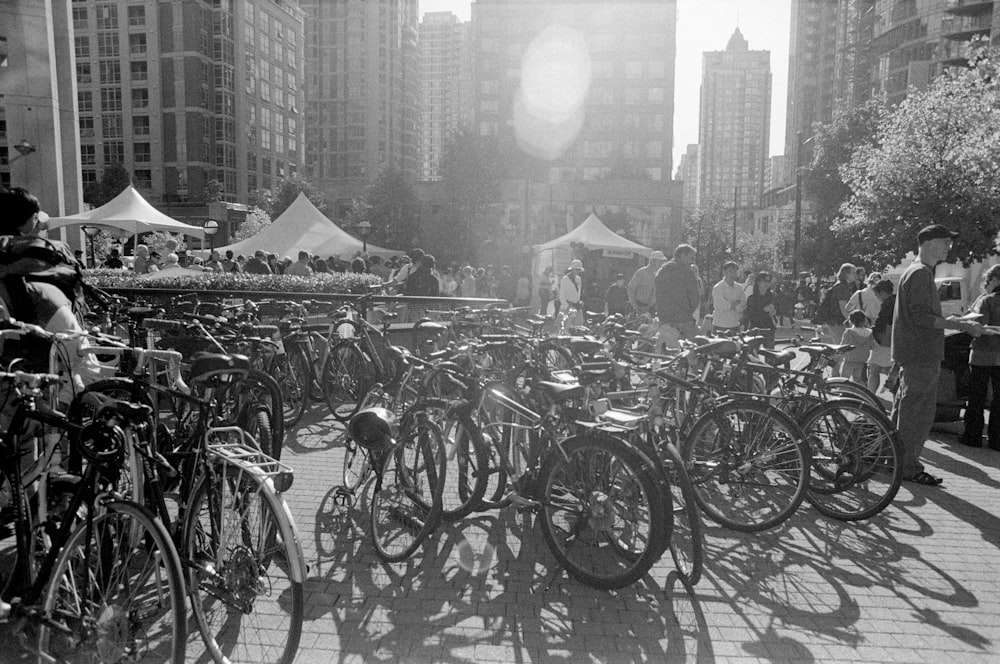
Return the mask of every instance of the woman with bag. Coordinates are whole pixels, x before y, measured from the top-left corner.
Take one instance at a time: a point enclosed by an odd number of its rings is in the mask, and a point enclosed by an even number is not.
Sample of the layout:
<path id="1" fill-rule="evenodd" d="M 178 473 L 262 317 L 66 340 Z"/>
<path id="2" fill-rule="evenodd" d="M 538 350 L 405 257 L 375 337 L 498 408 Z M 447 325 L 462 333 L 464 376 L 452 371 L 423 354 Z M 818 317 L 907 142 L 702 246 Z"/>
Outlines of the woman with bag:
<path id="1" fill-rule="evenodd" d="M 753 291 L 748 298 L 745 311 L 747 328 L 752 329 L 757 328 L 765 338 L 763 346 L 767 348 L 773 348 L 775 341 L 775 320 L 776 310 L 773 293 L 771 291 L 771 275 L 765 271 L 761 271 L 754 278 Z"/>
<path id="2" fill-rule="evenodd" d="M 992 388 L 992 398 L 990 406 L 990 419 L 987 435 L 989 448 L 1000 451 L 1000 337 L 989 333 L 976 335 L 971 345 L 969 358 L 970 372 L 968 391 L 969 397 L 964 416 L 965 431 L 959 442 L 974 447 L 981 447 L 984 424 L 984 412 L 988 388 Z M 981 315 L 980 323 L 985 326 L 1000 326 L 1000 265 L 993 265 L 984 276 L 984 294 L 972 308 Z"/>
<path id="3" fill-rule="evenodd" d="M 879 299 L 880 307 L 874 321 L 872 332 L 874 343 L 868 358 L 868 372 L 867 389 L 876 395 L 881 386 L 883 375 L 888 375 L 892 366 L 891 353 L 891 331 L 893 310 L 895 302 L 894 289 L 892 282 L 887 279 L 881 279 L 873 288 L 874 296 Z"/>

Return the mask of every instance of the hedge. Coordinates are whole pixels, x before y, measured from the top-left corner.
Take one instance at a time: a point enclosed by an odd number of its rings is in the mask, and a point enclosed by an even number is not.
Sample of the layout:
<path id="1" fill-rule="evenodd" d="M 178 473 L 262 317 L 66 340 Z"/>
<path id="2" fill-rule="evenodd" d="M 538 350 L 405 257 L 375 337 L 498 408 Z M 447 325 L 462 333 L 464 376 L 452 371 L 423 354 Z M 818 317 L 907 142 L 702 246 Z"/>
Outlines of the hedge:
<path id="1" fill-rule="evenodd" d="M 316 274 L 311 277 L 304 277 L 285 275 L 261 275 L 257 274 L 204 272 L 200 274 L 185 274 L 174 277 L 162 277 L 154 280 L 138 279 L 134 272 L 118 269 L 97 268 L 86 270 L 84 276 L 86 282 L 100 288 L 145 288 L 208 291 L 260 291 L 341 294 L 358 294 L 367 292 L 367 286 L 377 284 L 381 281 L 377 275 L 333 272 Z"/>

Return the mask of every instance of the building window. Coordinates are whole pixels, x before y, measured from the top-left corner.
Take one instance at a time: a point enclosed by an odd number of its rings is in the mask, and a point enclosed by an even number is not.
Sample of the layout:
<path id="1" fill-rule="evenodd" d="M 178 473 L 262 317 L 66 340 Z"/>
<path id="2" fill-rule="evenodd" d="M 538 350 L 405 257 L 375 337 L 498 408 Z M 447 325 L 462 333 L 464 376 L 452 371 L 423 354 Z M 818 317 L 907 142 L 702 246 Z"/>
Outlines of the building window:
<path id="1" fill-rule="evenodd" d="M 83 170 L 81 176 L 81 180 L 84 185 L 96 183 L 97 179 L 96 171 L 92 170 Z"/>
<path id="2" fill-rule="evenodd" d="M 147 116 L 133 116 L 133 134 L 137 136 L 146 136 L 150 134 L 150 118 Z"/>
<path id="3" fill-rule="evenodd" d="M 129 34 L 129 51 L 131 55 L 143 55 L 147 53 L 147 43 L 145 34 Z"/>
<path id="4" fill-rule="evenodd" d="M 149 96 L 148 89 L 139 88 L 131 90 L 132 98 L 132 108 L 137 109 L 141 109 L 148 108 L 149 104 Z"/>
<path id="5" fill-rule="evenodd" d="M 81 145 L 81 164 L 85 166 L 90 165 L 96 165 L 96 153 L 94 145 Z"/>
<path id="6" fill-rule="evenodd" d="M 74 38 L 75 52 L 76 58 L 90 58 L 90 48 L 89 37 L 85 36 L 77 36 Z M 0 38 L 1 41 L 0 46 L 4 47 L 2 51 L 0 51 L 0 58 L 6 63 L 6 39 Z"/>
<path id="7" fill-rule="evenodd" d="M 133 146 L 134 162 L 150 162 L 150 143 L 135 143 Z"/>
<path id="8" fill-rule="evenodd" d="M 118 111 L 122 110 L 121 88 L 101 88 L 101 108 L 102 112 Z"/>
<path id="9" fill-rule="evenodd" d="M 104 162 L 105 166 L 115 163 L 124 163 L 124 144 L 120 141 L 106 141 L 104 144 Z"/>
<path id="10" fill-rule="evenodd" d="M 130 63 L 131 81 L 144 81 L 148 80 L 148 65 L 146 61 L 136 61 Z"/>
<path id="11" fill-rule="evenodd" d="M 78 91 L 78 108 L 79 112 L 93 112 L 93 95 L 91 91 Z"/>
<path id="12" fill-rule="evenodd" d="M 121 83 L 120 64 L 117 60 L 113 61 L 99 61 L 100 83 L 103 85 L 115 85 Z"/>
<path id="13" fill-rule="evenodd" d="M 637 79 L 642 77 L 642 61 L 630 61 L 626 63 L 625 73 L 626 71 L 626 78 L 631 79 Z"/>
<path id="14" fill-rule="evenodd" d="M 136 186 L 141 189 L 152 189 L 151 170 L 137 170 L 133 172 Z"/>
<path id="15" fill-rule="evenodd" d="M 79 116 L 79 132 L 81 137 L 89 138 L 94 136 L 94 120 L 93 116 Z"/>
<path id="16" fill-rule="evenodd" d="M 72 16 L 74 28 L 75 29 L 79 30 L 88 28 L 88 10 L 84 7 L 73 7 L 72 12 Z"/>
<path id="17" fill-rule="evenodd" d="M 118 29 L 118 20 L 117 7 L 113 5 L 100 5 L 96 7 L 97 27 L 100 30 L 114 30 Z"/>
<path id="18" fill-rule="evenodd" d="M 146 22 L 145 15 L 145 6 L 128 6 L 127 10 L 129 26 L 145 26 Z"/>
<path id="19" fill-rule="evenodd" d="M 91 63 L 78 63 L 76 69 L 77 84 L 88 84 L 92 83 Z"/>
<path id="20" fill-rule="evenodd" d="M 102 134 L 103 138 L 121 138 L 123 134 L 123 127 L 122 116 L 118 115 L 102 115 Z"/>
<path id="21" fill-rule="evenodd" d="M 99 57 L 118 57 L 120 53 L 118 37 L 117 33 L 102 33 L 98 35 L 98 53 Z"/>

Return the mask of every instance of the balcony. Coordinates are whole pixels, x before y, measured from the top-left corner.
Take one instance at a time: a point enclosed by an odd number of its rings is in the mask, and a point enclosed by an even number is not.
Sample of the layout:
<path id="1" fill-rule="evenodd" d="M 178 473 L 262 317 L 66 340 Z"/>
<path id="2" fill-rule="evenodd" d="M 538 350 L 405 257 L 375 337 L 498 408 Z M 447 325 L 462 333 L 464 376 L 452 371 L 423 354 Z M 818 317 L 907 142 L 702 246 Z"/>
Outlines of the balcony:
<path id="1" fill-rule="evenodd" d="M 942 37 L 955 41 L 967 41 L 977 35 L 986 35 L 990 33 L 992 25 L 992 12 L 984 14 L 974 15 L 957 15 L 944 17 L 941 24 Z"/>
<path id="2" fill-rule="evenodd" d="M 949 14 L 971 16 L 985 13 L 992 9 L 994 3 L 993 0 L 946 0 L 944 11 Z"/>

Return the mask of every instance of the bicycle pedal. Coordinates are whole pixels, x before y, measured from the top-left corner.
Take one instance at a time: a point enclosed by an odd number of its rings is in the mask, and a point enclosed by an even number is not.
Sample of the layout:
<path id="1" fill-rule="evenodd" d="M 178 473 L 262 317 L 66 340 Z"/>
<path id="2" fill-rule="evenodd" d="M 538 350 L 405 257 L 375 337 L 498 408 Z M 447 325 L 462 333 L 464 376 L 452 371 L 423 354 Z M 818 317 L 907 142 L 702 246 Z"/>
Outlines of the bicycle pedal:
<path id="1" fill-rule="evenodd" d="M 355 502 L 355 493 L 351 490 L 343 486 L 339 486 L 334 489 L 333 498 L 332 498 L 334 505 L 341 507 L 353 507 Z"/>
<path id="2" fill-rule="evenodd" d="M 515 491 L 511 491 L 506 497 L 513 505 L 524 508 L 535 509 L 541 506 L 541 502 L 521 495 Z"/>

